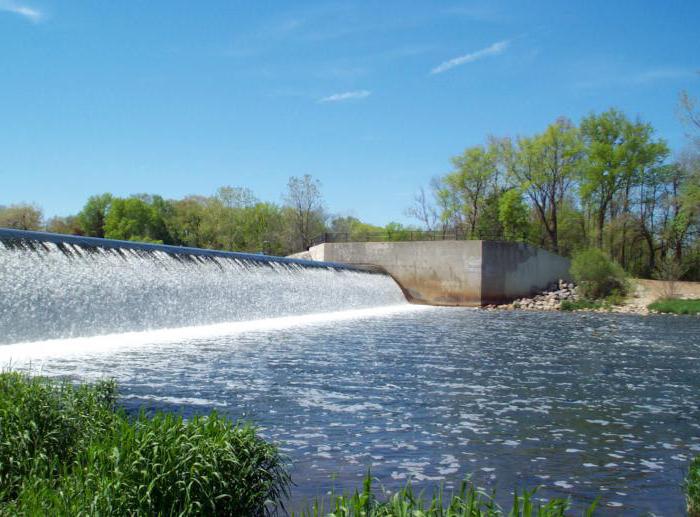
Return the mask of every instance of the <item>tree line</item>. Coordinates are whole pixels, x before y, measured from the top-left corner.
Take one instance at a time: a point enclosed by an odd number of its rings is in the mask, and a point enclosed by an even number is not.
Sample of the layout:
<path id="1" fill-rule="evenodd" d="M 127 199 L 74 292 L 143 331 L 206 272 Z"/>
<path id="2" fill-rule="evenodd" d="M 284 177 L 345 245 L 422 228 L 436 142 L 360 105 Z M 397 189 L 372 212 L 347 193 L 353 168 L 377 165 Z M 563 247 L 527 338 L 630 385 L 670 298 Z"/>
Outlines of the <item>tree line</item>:
<path id="1" fill-rule="evenodd" d="M 566 118 L 557 119 L 537 135 L 517 137 L 490 137 L 485 144 L 473 146 L 452 159 L 452 171 L 434 178 L 427 189 L 421 189 L 406 213 L 421 223 L 412 227 L 392 222 L 383 227 L 365 223 L 355 217 L 328 215 L 318 180 L 308 175 L 290 178 L 280 204 L 260 200 L 247 188 L 224 186 L 211 196 L 194 195 L 175 200 L 148 194 L 120 197 L 107 193 L 90 197 L 78 214 L 44 220 L 40 209 L 33 205 L 0 206 L 0 226 L 13 228 L 216 249 L 285 255 L 307 249 L 317 236 L 330 231 L 350 240 L 405 240 L 417 230 L 430 230 L 433 234 L 471 239 L 492 239 L 530 243 L 567 256 L 592 247 L 603 250 L 633 276 L 654 277 L 662 268 L 676 276 L 700 281 L 700 114 L 693 98 L 685 94 L 680 98 L 683 117 L 689 131 L 689 148 L 675 157 L 664 140 L 657 137 L 651 125 L 614 109 L 585 117 L 577 124 Z"/>
<path id="2" fill-rule="evenodd" d="M 44 220 L 41 208 L 30 204 L 0 206 L 0 227 L 28 230 L 43 230 L 57 233 L 234 251 L 284 255 L 308 249 L 316 237 L 326 232 L 345 233 L 359 239 L 364 235 L 400 230 L 404 227 L 396 222 L 383 227 L 367 224 L 352 216 L 330 216 L 324 204 L 320 182 L 309 175 L 289 179 L 282 203 L 262 202 L 248 188 L 225 186 L 220 188 L 211 196 L 193 195 L 178 199 L 166 199 L 159 195 L 143 194 L 121 197 L 107 193 L 91 196 L 77 214 Z"/>
<path id="3" fill-rule="evenodd" d="M 453 170 L 432 180 L 428 192 L 422 188 L 408 212 L 429 229 L 444 232 L 460 232 L 470 239 L 493 239 L 531 243 L 567 256 L 591 246 L 603 250 L 632 275 L 651 278 L 670 262 L 680 277 L 700 280 L 700 143 L 692 137 L 689 148 L 673 159 L 669 147 L 663 139 L 657 137 L 652 126 L 640 120 L 632 120 L 619 110 L 611 109 L 603 113 L 586 116 L 577 124 L 566 118 L 559 118 L 538 134 L 515 138 L 491 136 L 485 144 L 470 147 L 452 159 Z M 700 119 L 691 98 L 685 96 L 684 110 L 689 129 L 700 134 Z"/>

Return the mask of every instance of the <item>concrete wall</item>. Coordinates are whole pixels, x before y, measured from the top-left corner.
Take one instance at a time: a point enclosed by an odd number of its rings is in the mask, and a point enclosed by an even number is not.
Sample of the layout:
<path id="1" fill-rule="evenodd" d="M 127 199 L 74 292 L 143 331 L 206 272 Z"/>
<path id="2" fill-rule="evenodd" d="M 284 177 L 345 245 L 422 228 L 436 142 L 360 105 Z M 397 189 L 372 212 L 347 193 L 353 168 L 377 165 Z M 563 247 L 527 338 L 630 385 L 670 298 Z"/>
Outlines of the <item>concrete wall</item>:
<path id="1" fill-rule="evenodd" d="M 484 241 L 432 241 L 418 242 L 325 243 L 311 248 L 302 258 L 360 265 L 370 265 L 382 267 L 398 282 L 411 302 L 435 305 L 477 306 L 485 304 L 504 302 L 538 292 L 560 278 L 569 279 L 569 261 L 559 256 L 525 244 Z"/>
<path id="2" fill-rule="evenodd" d="M 480 305 L 481 267 L 481 241 L 441 241 L 439 242 L 380 242 L 358 243 L 326 243 L 309 249 L 312 259 L 354 264 L 376 265 L 382 267 L 397 281 L 412 302 L 441 305 Z"/>
<path id="3" fill-rule="evenodd" d="M 506 303 L 518 298 L 526 297 L 546 289 L 551 283 L 561 279 L 570 281 L 570 261 L 564 257 L 530 245 L 519 243 L 487 241 L 483 241 L 482 257 L 481 300 L 483 304 Z"/>

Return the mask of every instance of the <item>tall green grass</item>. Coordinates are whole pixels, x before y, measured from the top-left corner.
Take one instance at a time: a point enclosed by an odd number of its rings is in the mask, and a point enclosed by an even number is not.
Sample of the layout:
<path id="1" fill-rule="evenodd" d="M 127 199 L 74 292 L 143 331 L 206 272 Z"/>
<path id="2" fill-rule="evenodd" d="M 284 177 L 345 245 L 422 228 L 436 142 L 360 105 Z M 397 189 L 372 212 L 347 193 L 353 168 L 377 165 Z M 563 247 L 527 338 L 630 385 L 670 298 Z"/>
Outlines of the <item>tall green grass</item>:
<path id="1" fill-rule="evenodd" d="M 688 516 L 691 517 L 700 517 L 700 456 L 697 456 L 691 463 L 684 485 L 686 497 Z"/>
<path id="2" fill-rule="evenodd" d="M 510 510 L 504 510 L 494 500 L 495 494 L 485 494 L 468 481 L 463 482 L 458 492 L 446 498 L 442 488 L 430 498 L 424 498 L 422 493 L 416 493 L 410 484 L 384 500 L 380 500 L 374 495 L 372 476 L 368 473 L 364 481 L 362 491 L 356 491 L 352 494 L 333 495 L 326 499 L 316 499 L 309 508 L 297 513 L 298 517 L 321 517 L 325 516 L 340 517 L 498 517 L 506 515 L 510 517 L 564 517 L 570 505 L 569 499 L 554 499 L 547 502 L 539 502 L 535 500 L 536 490 L 515 492 Z M 596 499 L 582 515 L 592 516 L 597 504 Z"/>
<path id="3" fill-rule="evenodd" d="M 648 306 L 649 309 L 657 312 L 684 315 L 700 315 L 700 299 L 679 299 L 672 298 L 657 300 Z"/>
<path id="4" fill-rule="evenodd" d="M 28 476 L 35 472 L 47 477 L 54 477 L 61 465 L 70 463 L 95 440 L 109 432 L 115 421 L 116 384 L 109 381 L 88 386 L 75 387 L 68 383 L 55 384 L 41 377 L 30 377 L 14 372 L 0 373 L 0 503 L 14 499 Z"/>
<path id="5" fill-rule="evenodd" d="M 55 384 L 40 378 L 32 378 L 16 373 L 0 373 L 0 515 L 262 515 L 276 512 L 287 496 L 290 482 L 285 463 L 275 446 L 261 439 L 250 425 L 235 425 L 215 413 L 185 421 L 179 416 L 157 413 L 151 418 L 142 413 L 134 419 L 115 409 L 116 386 L 111 382 L 75 387 L 68 383 Z"/>

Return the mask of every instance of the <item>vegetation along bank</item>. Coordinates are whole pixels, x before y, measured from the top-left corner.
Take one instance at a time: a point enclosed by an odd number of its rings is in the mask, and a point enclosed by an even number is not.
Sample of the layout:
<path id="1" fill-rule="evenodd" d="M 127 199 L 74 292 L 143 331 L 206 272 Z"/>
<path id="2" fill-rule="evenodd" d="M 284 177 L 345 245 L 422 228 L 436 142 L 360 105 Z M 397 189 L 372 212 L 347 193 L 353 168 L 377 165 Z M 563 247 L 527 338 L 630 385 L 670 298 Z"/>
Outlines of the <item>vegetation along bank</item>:
<path id="1" fill-rule="evenodd" d="M 285 513 L 284 503 L 290 493 L 291 480 L 287 470 L 288 464 L 275 445 L 264 441 L 251 425 L 233 423 L 215 413 L 185 421 L 181 417 L 163 413 L 128 415 L 118 407 L 116 385 L 111 380 L 89 385 L 77 385 L 6 371 L 0 376 L 0 515 L 231 515 L 250 516 Z M 565 516 L 571 503 L 564 498 L 541 502 L 534 491 L 516 491 L 510 509 L 499 508 L 492 497 L 465 480 L 457 493 L 448 495 L 440 491 L 428 499 L 408 486 L 389 496 L 378 496 L 369 473 L 362 487 L 350 494 L 334 495 L 313 501 L 297 515 L 306 516 L 338 515 L 355 516 Z M 684 487 L 689 515 L 700 516 L 700 458 L 696 458 L 690 466 Z M 592 515 L 595 502 L 585 514 Z"/>

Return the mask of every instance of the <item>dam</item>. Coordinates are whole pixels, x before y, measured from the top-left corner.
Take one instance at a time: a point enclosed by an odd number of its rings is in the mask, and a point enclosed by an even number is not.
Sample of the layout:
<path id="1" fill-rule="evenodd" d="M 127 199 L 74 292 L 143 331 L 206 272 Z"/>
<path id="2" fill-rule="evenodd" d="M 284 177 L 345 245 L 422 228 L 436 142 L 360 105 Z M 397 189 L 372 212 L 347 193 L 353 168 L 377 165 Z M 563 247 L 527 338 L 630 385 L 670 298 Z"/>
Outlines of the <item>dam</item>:
<path id="1" fill-rule="evenodd" d="M 278 257 L 43 233 L 0 229 L 0 340 L 0 344 L 216 324 L 221 322 L 246 321 L 359 309 L 407 303 L 400 289 L 389 276 L 355 266 L 326 262 L 322 263 Z"/>
<path id="2" fill-rule="evenodd" d="M 513 499 L 507 488 L 540 486 L 538 497 L 570 497 L 573 512 L 581 512 L 599 495 L 601 507 L 627 514 L 681 515 L 685 509 L 681 487 L 686 460 L 699 452 L 700 320 L 658 316 L 481 310 L 407 303 L 406 297 L 452 292 L 444 305 L 470 302 L 464 290 L 474 279 L 473 304 L 481 303 L 490 288 L 505 295 L 560 275 L 547 254 L 518 245 L 500 248 L 480 241 L 349 246 L 322 255 L 345 263 L 300 260 L 0 229 L 0 366 L 78 382 L 114 378 L 119 386 L 119 404 L 131 415 L 158 409 L 190 417 L 214 410 L 236 421 L 254 422 L 290 458 L 295 486 L 288 508 L 295 511 L 321 492 L 354 490 L 369 468 L 388 490 L 397 491 L 409 482 L 428 497 L 438 484 L 453 492 L 468 475 L 480 486 L 501 485 L 496 501 L 505 506 Z M 381 267 L 406 284 L 401 288 Z"/>
<path id="3" fill-rule="evenodd" d="M 522 243 L 474 240 L 445 240 L 441 241 L 371 242 L 328 242 L 319 244 L 296 256 L 311 260 L 339 262 L 358 266 L 369 265 L 382 268 L 397 281 L 410 301 L 430 305 L 465 306 L 478 306 L 508 302 L 540 292 L 559 279 L 570 280 L 570 261 L 563 257 L 534 246 Z"/>

